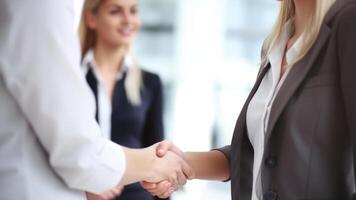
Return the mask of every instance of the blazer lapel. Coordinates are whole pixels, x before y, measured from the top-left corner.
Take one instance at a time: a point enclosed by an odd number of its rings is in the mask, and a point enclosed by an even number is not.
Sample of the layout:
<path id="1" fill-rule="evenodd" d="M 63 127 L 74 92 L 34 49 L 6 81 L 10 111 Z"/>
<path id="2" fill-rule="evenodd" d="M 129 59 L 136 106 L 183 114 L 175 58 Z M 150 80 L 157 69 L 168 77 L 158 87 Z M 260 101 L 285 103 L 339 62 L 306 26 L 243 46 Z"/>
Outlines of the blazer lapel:
<path id="1" fill-rule="evenodd" d="M 267 129 L 265 144 L 269 139 L 278 119 L 286 106 L 288 102 L 302 82 L 306 76 L 309 71 L 312 67 L 324 45 L 327 42 L 330 35 L 330 31 L 329 27 L 324 24 L 321 28 L 320 33 L 314 45 L 304 57 L 304 58 L 295 64 L 292 68 L 276 96 L 272 106 Z"/>

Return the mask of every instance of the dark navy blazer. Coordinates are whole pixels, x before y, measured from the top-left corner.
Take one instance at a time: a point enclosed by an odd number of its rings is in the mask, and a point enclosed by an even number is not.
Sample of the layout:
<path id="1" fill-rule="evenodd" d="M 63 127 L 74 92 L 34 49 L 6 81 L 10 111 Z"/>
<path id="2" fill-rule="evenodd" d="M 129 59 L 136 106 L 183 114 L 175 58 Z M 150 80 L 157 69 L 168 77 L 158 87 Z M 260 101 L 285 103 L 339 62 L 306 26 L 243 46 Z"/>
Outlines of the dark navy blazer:
<path id="1" fill-rule="evenodd" d="M 126 73 L 123 74 L 123 78 L 117 81 L 115 85 L 112 102 L 111 131 L 111 140 L 118 144 L 132 148 L 140 148 L 147 147 L 162 140 L 164 136 L 163 123 L 163 116 L 162 87 L 161 82 L 158 76 L 152 73 L 142 70 L 143 89 L 141 91 L 141 97 L 142 103 L 138 106 L 131 105 L 127 97 L 124 86 L 124 82 L 126 77 Z M 121 196 L 116 199 L 119 200 L 150 200 L 159 199 L 153 197 L 145 190 L 141 187 L 139 183 L 137 183 L 126 186 Z M 97 89 L 97 81 L 90 68 L 86 76 L 87 81 L 93 92 L 96 98 L 96 102 L 98 106 Z M 97 112 L 96 117 L 100 111 L 97 105 Z"/>

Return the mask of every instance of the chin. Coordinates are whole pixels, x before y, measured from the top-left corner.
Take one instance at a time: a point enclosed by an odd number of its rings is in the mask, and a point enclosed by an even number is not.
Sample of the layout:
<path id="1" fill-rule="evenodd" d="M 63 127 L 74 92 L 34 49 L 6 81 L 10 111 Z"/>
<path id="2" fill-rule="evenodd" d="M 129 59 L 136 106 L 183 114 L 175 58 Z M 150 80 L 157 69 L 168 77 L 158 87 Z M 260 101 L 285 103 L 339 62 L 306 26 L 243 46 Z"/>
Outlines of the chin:
<path id="1" fill-rule="evenodd" d="M 119 39 L 119 43 L 122 45 L 123 45 L 127 46 L 132 44 L 134 40 L 132 39 L 121 39 L 120 41 Z"/>

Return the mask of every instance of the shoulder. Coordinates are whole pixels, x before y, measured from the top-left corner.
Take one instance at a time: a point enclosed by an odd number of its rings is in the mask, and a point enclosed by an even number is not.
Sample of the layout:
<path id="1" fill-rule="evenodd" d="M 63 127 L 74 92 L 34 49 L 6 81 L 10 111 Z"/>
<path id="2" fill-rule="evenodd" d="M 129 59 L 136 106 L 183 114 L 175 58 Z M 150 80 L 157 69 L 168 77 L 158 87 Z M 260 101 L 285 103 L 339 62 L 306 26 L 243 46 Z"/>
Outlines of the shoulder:
<path id="1" fill-rule="evenodd" d="M 159 75 L 148 71 L 146 70 L 141 70 L 142 72 L 142 77 L 145 84 L 160 85 L 161 85 L 161 81 Z"/>
<path id="2" fill-rule="evenodd" d="M 334 40 L 338 41 L 336 42 L 342 45 L 346 43 L 351 42 L 353 42 L 349 40 L 354 40 L 354 38 L 356 34 L 356 0 L 338 0 L 330 10 L 326 20 L 327 27 L 328 26 L 331 30 L 334 36 L 333 39 Z"/>
<path id="3" fill-rule="evenodd" d="M 348 26 L 348 29 L 356 29 L 355 22 L 356 24 L 356 0 L 345 0 L 343 1 L 339 1 L 341 2 L 337 11 L 333 20 L 334 21 L 334 25 L 336 28 L 340 26 Z"/>
<path id="4" fill-rule="evenodd" d="M 346 45 L 347 43 L 350 45 L 356 44 L 353 41 L 355 40 L 356 30 L 356 0 L 348 0 L 337 13 L 335 16 L 334 21 L 334 30 L 336 35 L 335 35 L 338 42 L 342 45 Z"/>

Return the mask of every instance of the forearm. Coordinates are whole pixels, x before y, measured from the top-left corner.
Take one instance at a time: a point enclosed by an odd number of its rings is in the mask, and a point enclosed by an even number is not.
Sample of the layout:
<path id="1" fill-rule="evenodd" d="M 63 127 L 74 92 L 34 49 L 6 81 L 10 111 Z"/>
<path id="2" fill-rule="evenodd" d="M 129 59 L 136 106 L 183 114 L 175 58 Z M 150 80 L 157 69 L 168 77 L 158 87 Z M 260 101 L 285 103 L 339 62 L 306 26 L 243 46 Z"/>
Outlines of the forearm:
<path id="1" fill-rule="evenodd" d="M 227 180 L 230 176 L 230 172 L 229 163 L 227 159 L 224 154 L 219 151 L 213 150 L 212 151 L 206 152 L 186 152 L 185 155 L 185 159 L 195 172 L 195 179 L 214 180 Z"/>

